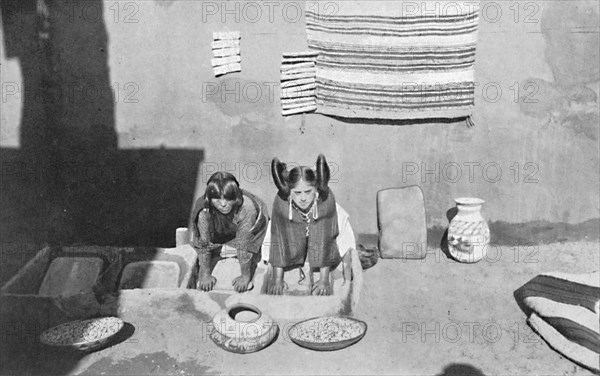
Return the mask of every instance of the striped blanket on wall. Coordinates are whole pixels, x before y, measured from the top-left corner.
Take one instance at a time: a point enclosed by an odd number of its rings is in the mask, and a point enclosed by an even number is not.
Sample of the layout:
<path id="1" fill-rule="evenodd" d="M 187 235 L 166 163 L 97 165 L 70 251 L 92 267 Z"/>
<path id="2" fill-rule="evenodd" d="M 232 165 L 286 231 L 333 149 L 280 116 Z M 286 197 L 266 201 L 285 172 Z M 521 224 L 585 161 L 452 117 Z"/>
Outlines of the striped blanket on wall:
<path id="1" fill-rule="evenodd" d="M 309 49 L 319 53 L 317 61 L 317 112 L 329 115 L 357 118 L 413 119 L 470 117 L 474 106 L 474 68 L 479 12 L 478 2 L 472 1 L 446 3 L 437 1 L 307 1 L 306 6 L 307 37 Z"/>
<path id="2" fill-rule="evenodd" d="M 528 316 L 527 322 L 551 347 L 573 361 L 595 372 L 600 374 L 600 275 L 597 271 L 587 274 L 545 273 L 534 278 L 515 292 L 515 297 Z"/>

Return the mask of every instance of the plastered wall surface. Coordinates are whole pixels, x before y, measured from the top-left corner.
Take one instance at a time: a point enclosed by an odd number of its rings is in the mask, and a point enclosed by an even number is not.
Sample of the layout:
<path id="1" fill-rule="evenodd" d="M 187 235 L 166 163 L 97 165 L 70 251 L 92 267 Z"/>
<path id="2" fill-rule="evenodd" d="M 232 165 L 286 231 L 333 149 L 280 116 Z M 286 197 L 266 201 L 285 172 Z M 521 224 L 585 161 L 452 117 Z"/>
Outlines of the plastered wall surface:
<path id="1" fill-rule="evenodd" d="M 469 129 L 464 122 L 386 122 L 338 119 L 315 114 L 281 117 L 279 99 L 279 71 L 282 52 L 307 50 L 302 1 L 265 2 L 181 1 L 93 1 L 75 8 L 73 22 L 63 16 L 50 26 L 62 33 L 60 60 L 76 72 L 80 64 L 89 67 L 81 84 L 73 89 L 78 102 L 92 102 L 88 107 L 71 106 L 79 122 L 65 121 L 77 132 L 95 134 L 83 122 L 93 122 L 93 116 L 80 116 L 101 103 L 84 90 L 96 81 L 89 60 L 106 59 L 109 83 L 113 91 L 114 130 L 118 150 L 143 149 L 202 149 L 204 158 L 197 168 L 195 196 L 201 195 L 209 175 L 218 169 L 235 172 L 243 187 L 264 198 L 270 206 L 276 190 L 270 179 L 269 163 L 274 156 L 290 163 L 312 165 L 319 153 L 325 154 L 333 169 L 331 186 L 339 203 L 349 212 L 355 230 L 360 233 L 377 232 L 375 196 L 379 189 L 419 184 L 425 193 L 428 226 L 447 226 L 446 211 L 453 206 L 454 197 L 475 196 L 487 200 L 483 215 L 490 220 L 517 223 L 539 220 L 576 223 L 599 217 L 598 95 L 599 91 L 599 15 L 597 1 L 482 2 L 476 66 L 476 88 L 475 127 Z M 7 149 L 22 148 L 22 119 L 39 109 L 31 107 L 23 114 L 23 66 L 3 48 L 1 56 L 2 105 L 0 146 Z M 210 64 L 212 31 L 241 30 L 242 72 L 215 78 Z M 106 50 L 91 55 L 89 49 L 72 48 L 92 44 L 103 30 L 106 34 Z"/>

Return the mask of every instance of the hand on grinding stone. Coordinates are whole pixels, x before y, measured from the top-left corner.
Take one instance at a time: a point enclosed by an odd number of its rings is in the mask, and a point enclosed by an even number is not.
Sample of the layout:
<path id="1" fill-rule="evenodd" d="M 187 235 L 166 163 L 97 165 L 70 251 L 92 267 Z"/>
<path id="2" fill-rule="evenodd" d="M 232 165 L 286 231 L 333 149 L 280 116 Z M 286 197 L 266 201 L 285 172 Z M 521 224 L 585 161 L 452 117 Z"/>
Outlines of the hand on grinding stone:
<path id="1" fill-rule="evenodd" d="M 253 285 L 248 276 L 241 275 L 241 276 L 236 277 L 232 282 L 232 284 L 237 292 L 240 293 L 248 291 L 252 289 Z"/>
<path id="2" fill-rule="evenodd" d="M 202 276 L 198 283 L 196 288 L 206 292 L 211 291 L 215 285 L 217 281 L 217 279 L 211 275 Z"/>
<path id="3" fill-rule="evenodd" d="M 276 280 L 270 288 L 269 288 L 267 293 L 271 295 L 282 295 L 285 287 L 285 283 L 282 281 Z"/>
<path id="4" fill-rule="evenodd" d="M 324 279 L 326 280 L 320 279 L 317 283 L 313 288 L 313 295 L 317 295 L 324 296 L 331 295 L 332 291 L 331 292 L 331 287 L 329 282 L 328 279 Z"/>

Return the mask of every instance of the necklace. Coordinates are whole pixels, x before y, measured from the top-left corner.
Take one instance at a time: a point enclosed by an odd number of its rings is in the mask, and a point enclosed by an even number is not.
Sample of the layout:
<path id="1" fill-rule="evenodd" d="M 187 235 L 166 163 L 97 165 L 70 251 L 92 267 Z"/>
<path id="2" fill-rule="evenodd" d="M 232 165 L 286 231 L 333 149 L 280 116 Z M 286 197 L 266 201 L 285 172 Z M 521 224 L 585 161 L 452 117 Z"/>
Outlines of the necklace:
<path id="1" fill-rule="evenodd" d="M 306 237 L 310 236 L 309 235 L 310 230 L 309 226 L 311 221 L 311 214 L 313 214 L 313 217 L 316 221 L 316 218 L 314 214 L 314 208 L 315 210 L 317 200 L 315 199 L 312 204 L 309 210 L 305 213 L 298 207 L 294 204 L 293 205 L 294 209 L 299 213 L 303 221 L 306 222 Z"/>

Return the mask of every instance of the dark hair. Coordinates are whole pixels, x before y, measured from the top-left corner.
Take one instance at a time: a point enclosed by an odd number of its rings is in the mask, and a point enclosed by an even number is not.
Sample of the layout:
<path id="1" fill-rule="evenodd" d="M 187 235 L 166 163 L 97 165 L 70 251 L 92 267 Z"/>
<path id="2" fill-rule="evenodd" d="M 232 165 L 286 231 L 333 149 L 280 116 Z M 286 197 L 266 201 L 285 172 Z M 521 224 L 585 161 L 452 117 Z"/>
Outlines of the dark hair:
<path id="1" fill-rule="evenodd" d="M 306 166 L 299 166 L 292 168 L 288 173 L 287 165 L 275 157 L 272 162 L 271 169 L 275 184 L 278 189 L 278 193 L 281 198 L 287 200 L 291 191 L 301 179 L 310 185 L 316 187 L 322 200 L 326 200 L 329 192 L 328 185 L 330 177 L 330 171 L 324 155 L 320 154 L 317 159 L 316 167 L 316 171 Z"/>
<path id="2" fill-rule="evenodd" d="M 204 199 L 204 207 L 212 210 L 211 199 L 219 199 L 222 197 L 228 200 L 235 201 L 232 208 L 237 211 L 237 209 L 243 205 L 243 193 L 235 176 L 227 172 L 217 172 L 212 175 L 208 181 Z"/>

